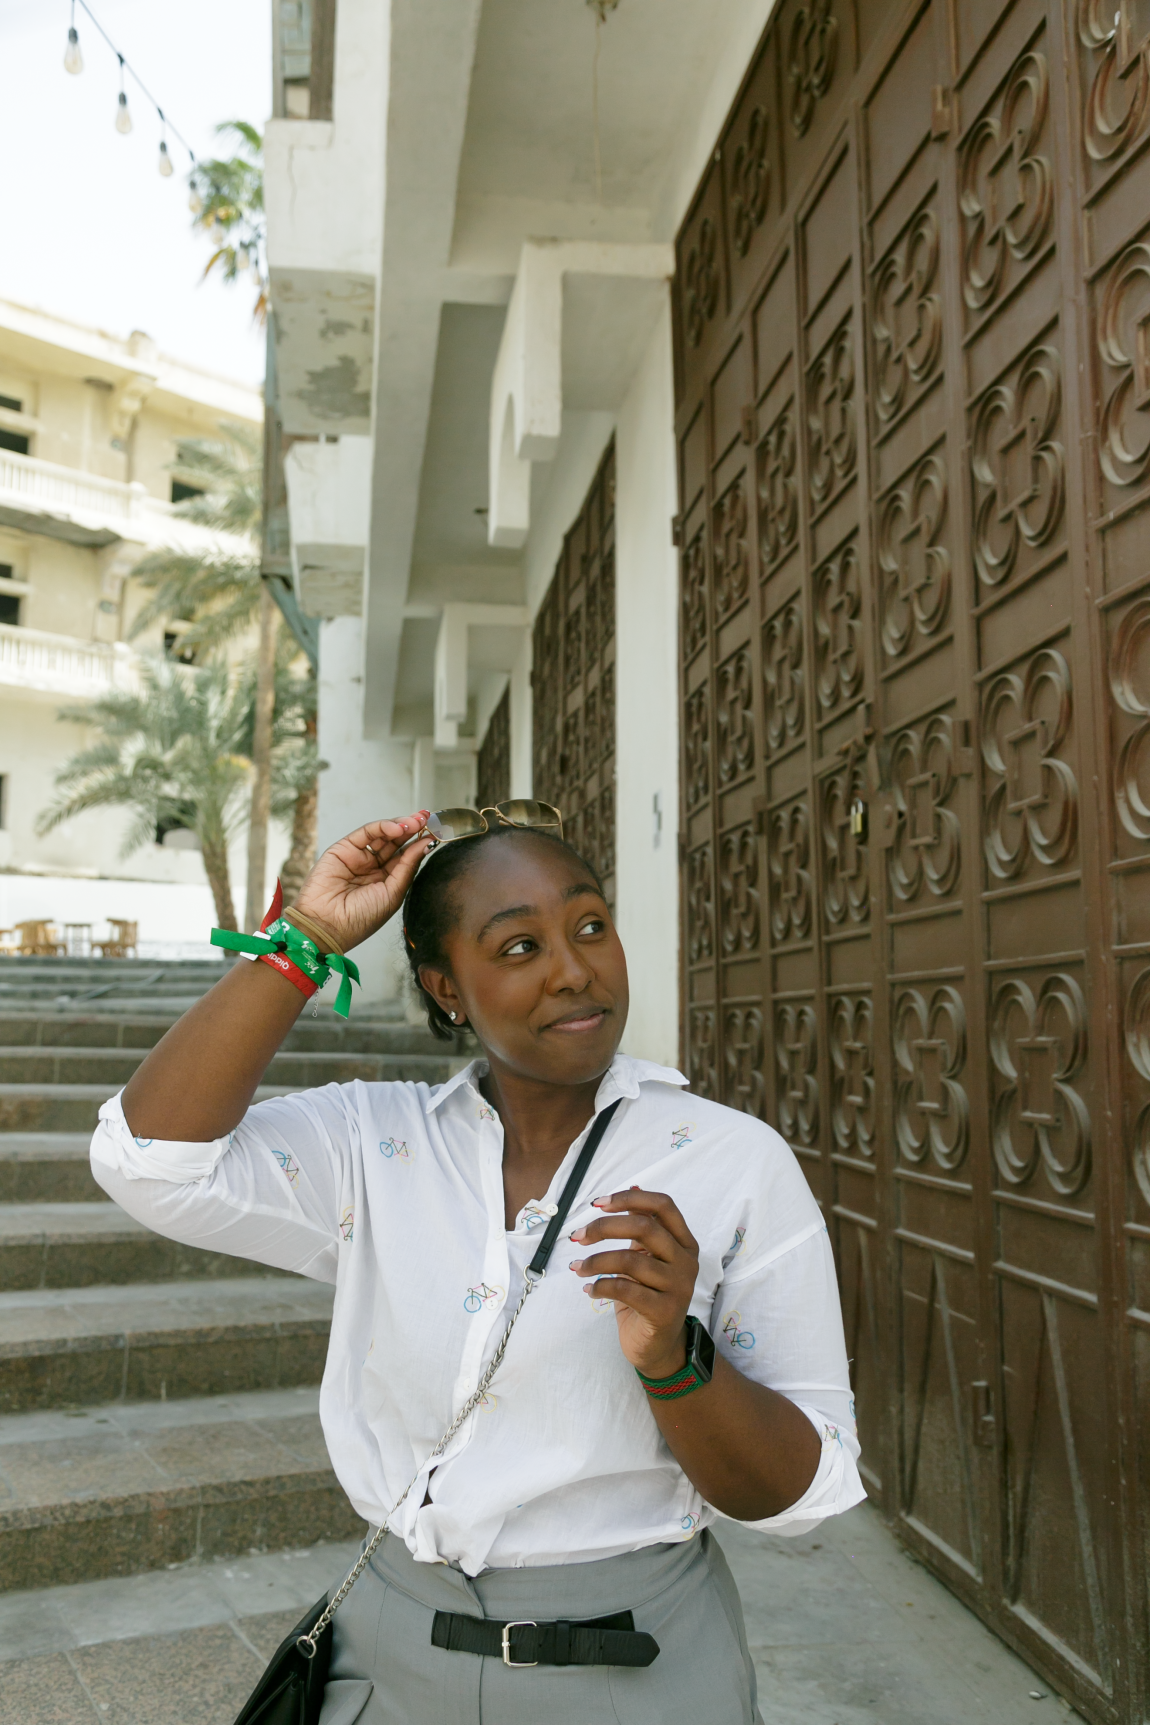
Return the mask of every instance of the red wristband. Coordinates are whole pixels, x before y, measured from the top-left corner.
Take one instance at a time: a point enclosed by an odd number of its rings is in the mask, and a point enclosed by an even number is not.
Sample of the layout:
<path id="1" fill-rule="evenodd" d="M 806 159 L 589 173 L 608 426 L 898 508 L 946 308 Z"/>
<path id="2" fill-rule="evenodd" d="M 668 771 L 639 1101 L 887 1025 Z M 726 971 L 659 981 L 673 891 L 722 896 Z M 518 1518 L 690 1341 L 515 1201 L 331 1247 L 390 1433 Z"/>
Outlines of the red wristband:
<path id="1" fill-rule="evenodd" d="M 317 985 L 284 954 L 276 953 L 265 953 L 259 955 L 255 961 L 270 965 L 283 974 L 301 993 L 310 998 L 317 990 Z"/>
<path id="2" fill-rule="evenodd" d="M 306 998 L 310 998 L 317 990 L 318 985 L 283 953 L 266 953 L 258 955 L 257 962 L 265 963 L 275 968 L 289 980 Z M 281 917 L 283 901 L 282 885 L 278 877 L 271 905 L 260 926 L 261 933 Z"/>

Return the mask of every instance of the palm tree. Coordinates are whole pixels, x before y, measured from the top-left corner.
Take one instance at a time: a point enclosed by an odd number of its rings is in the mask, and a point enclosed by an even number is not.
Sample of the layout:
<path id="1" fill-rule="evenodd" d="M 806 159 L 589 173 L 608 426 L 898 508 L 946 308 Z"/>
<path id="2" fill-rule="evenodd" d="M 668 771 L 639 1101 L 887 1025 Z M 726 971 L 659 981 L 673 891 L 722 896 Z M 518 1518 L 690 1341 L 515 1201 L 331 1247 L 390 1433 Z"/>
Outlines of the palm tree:
<path id="1" fill-rule="evenodd" d="M 204 270 L 205 278 L 216 268 L 229 283 L 250 271 L 258 290 L 252 318 L 261 323 L 266 321 L 268 300 L 265 260 L 265 223 L 261 133 L 251 123 L 235 120 L 216 126 L 217 135 L 233 134 L 239 143 L 232 157 L 197 162 L 189 177 L 194 227 L 208 234 L 215 249 Z"/>
<path id="2" fill-rule="evenodd" d="M 132 639 L 160 618 L 175 623 L 179 647 L 202 662 L 258 621 L 259 633 L 252 760 L 254 769 L 249 830 L 248 879 L 245 926 L 249 931 L 259 924 L 266 867 L 268 819 L 273 799 L 273 735 L 277 686 L 283 681 L 276 668 L 283 651 L 277 609 L 261 573 L 258 552 L 262 505 L 261 443 L 245 426 L 224 422 L 218 438 L 180 439 L 172 472 L 195 493 L 176 506 L 180 515 L 212 529 L 251 539 L 254 548 L 248 556 L 221 549 L 194 554 L 165 548 L 138 562 L 132 574 L 154 594 L 136 618 L 131 631 Z M 299 785 L 297 806 L 290 810 L 293 842 L 283 875 L 306 874 L 314 859 L 316 788 L 314 778 Z"/>
<path id="3" fill-rule="evenodd" d="M 228 839 L 244 821 L 251 764 L 247 751 L 252 725 L 253 693 L 251 674 L 234 674 L 222 660 L 198 669 L 160 658 L 141 659 L 138 690 L 111 692 L 86 706 L 62 711 L 61 719 L 98 728 L 97 740 L 67 761 L 56 776 L 57 796 L 36 822 L 41 836 L 81 812 L 119 805 L 135 812 L 121 849 L 123 856 L 152 841 L 163 826 L 190 826 L 198 837 L 220 927 L 236 929 L 228 862 Z"/>
<path id="4" fill-rule="evenodd" d="M 135 565 L 132 575 L 154 594 L 133 622 L 129 637 L 133 639 L 157 620 L 176 622 L 180 647 L 201 656 L 218 650 L 251 625 L 260 603 L 261 583 L 258 547 L 262 506 L 262 466 L 260 437 L 243 424 L 222 422 L 219 437 L 179 439 L 170 472 L 193 493 L 175 506 L 175 514 L 212 530 L 251 542 L 248 553 L 217 549 L 183 552 L 168 547 L 150 554 Z"/>
<path id="5" fill-rule="evenodd" d="M 271 764 L 271 811 L 278 820 L 290 821 L 291 849 L 279 872 L 286 902 L 292 902 L 314 862 L 317 843 L 318 772 L 327 764 L 318 759 L 317 734 L 317 683 L 310 669 L 298 676 L 293 669 L 294 649 L 281 648 L 276 667 L 275 710 Z"/>

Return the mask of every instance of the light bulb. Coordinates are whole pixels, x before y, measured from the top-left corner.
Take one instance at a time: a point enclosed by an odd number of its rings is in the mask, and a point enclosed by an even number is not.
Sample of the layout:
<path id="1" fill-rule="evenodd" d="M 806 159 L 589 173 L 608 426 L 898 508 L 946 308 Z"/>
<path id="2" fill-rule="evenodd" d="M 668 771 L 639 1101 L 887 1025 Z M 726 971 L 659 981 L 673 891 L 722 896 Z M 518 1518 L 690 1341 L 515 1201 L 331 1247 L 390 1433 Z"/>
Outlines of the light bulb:
<path id="1" fill-rule="evenodd" d="M 197 191 L 193 188 L 190 193 L 189 200 L 189 208 L 194 217 L 198 217 L 203 213 L 203 203 Z"/>
<path id="2" fill-rule="evenodd" d="M 115 128 L 119 134 L 126 135 L 132 131 L 132 121 L 125 91 L 119 92 Z"/>
<path id="3" fill-rule="evenodd" d="M 158 170 L 161 176 L 170 177 L 173 172 L 173 165 L 167 149 L 166 141 L 161 140 L 159 146 Z"/>
<path id="4" fill-rule="evenodd" d="M 78 75 L 83 71 L 83 59 L 79 44 L 78 33 L 73 25 L 68 29 L 68 41 L 63 63 L 66 71 L 71 74 Z"/>

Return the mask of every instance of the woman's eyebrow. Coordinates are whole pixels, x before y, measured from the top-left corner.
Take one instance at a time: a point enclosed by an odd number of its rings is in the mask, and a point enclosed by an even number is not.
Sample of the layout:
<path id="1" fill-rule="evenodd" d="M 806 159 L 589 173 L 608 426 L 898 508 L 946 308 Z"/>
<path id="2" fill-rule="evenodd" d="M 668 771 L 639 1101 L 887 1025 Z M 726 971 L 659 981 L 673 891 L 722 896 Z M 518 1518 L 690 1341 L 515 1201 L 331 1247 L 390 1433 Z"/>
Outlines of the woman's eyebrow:
<path id="1" fill-rule="evenodd" d="M 538 915 L 538 907 L 530 904 L 523 904 L 504 909 L 494 914 L 479 930 L 476 939 L 481 941 L 487 933 L 504 922 L 522 917 Z M 601 896 L 598 888 L 592 882 L 577 882 L 567 888 L 564 893 L 564 901 L 568 902 L 582 895 Z"/>
<path id="2" fill-rule="evenodd" d="M 505 921 L 537 914 L 537 907 L 529 904 L 524 904 L 518 906 L 510 907 L 494 914 L 480 929 L 476 938 L 480 940 L 492 929 Z"/>

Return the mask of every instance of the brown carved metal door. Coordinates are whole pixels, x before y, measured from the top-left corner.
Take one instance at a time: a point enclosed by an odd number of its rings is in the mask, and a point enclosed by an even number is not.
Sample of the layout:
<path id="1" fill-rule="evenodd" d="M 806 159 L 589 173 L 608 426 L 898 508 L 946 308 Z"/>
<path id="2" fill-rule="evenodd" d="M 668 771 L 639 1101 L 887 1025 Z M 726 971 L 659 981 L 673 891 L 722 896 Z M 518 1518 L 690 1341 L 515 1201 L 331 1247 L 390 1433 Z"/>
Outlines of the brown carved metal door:
<path id="1" fill-rule="evenodd" d="M 1147 1440 L 1150 1376 L 1150 575 L 1143 512 L 1150 490 L 1150 150 L 1150 10 L 1138 0 L 901 5 L 785 0 L 770 21 L 679 237 L 675 304 L 680 486 L 684 1044 L 694 1087 L 773 1121 L 795 1149 L 827 1217 L 838 1260 L 868 1485 L 909 1544 L 1095 1719 L 1144 1720 L 1147 1707 Z"/>
<path id="2" fill-rule="evenodd" d="M 554 575 L 534 624 L 532 690 L 534 795 L 561 808 L 565 836 L 599 871 L 609 905 L 614 903 L 615 847 L 615 696 L 614 445 L 611 441 L 579 514 L 568 534 Z"/>

